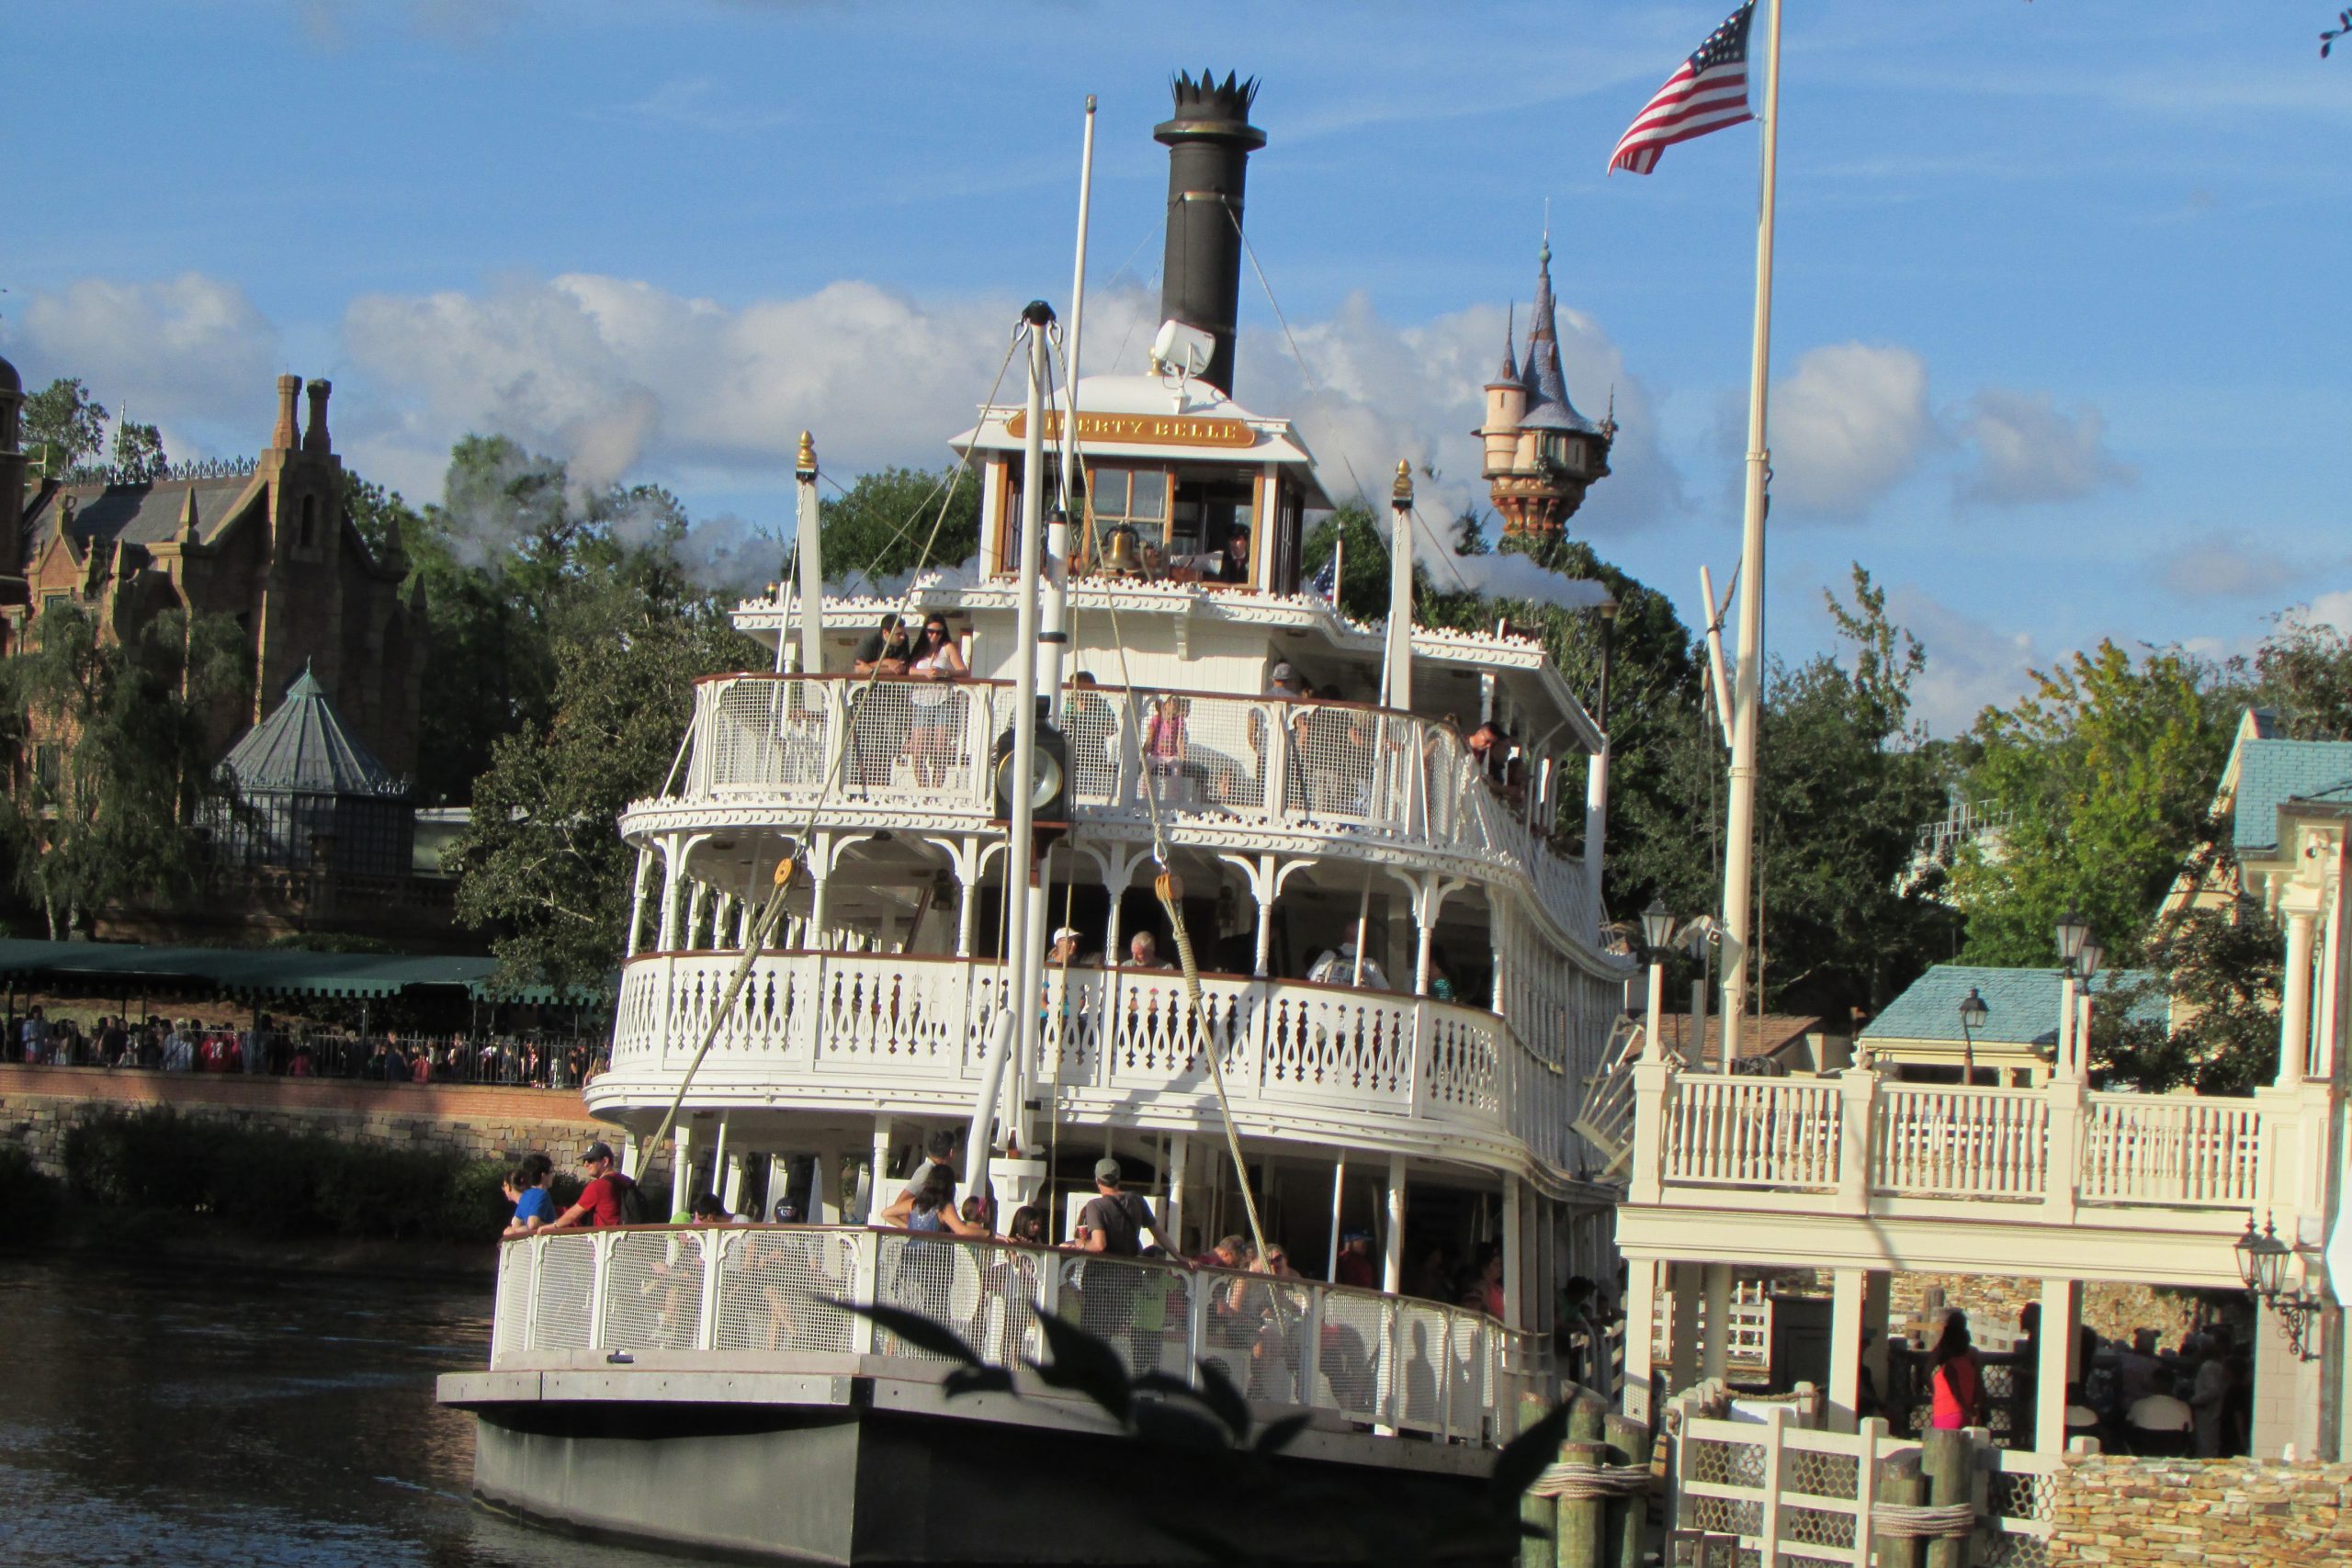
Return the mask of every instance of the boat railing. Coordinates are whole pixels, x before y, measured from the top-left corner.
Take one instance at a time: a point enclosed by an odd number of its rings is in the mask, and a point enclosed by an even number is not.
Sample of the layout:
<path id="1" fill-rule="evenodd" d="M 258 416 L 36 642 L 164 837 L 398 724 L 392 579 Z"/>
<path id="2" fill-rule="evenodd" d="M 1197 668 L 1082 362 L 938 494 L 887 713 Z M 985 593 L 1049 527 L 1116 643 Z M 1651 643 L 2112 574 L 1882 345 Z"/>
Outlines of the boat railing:
<path id="1" fill-rule="evenodd" d="M 1243 1115 L 1385 1117 L 1449 1131 L 1509 1134 L 1557 1169 L 1583 1163 L 1564 1071 L 1544 1061 L 1492 1011 L 1394 991 L 1238 976 L 1201 976 L 1203 1019 L 1196 1020 L 1183 978 L 1173 971 L 1074 966 L 1047 970 L 1034 1081 L 1060 1096 L 1115 1102 L 1194 1098 L 1206 1104 L 1214 1094 L 1204 1040 L 1217 1050 L 1227 1091 Z M 718 1092 L 741 1070 L 764 1083 L 780 1073 L 797 1095 L 867 1097 L 878 1087 L 968 1096 L 980 1078 L 986 1030 L 1006 980 L 998 962 L 901 954 L 801 951 L 761 954 L 737 1003 L 720 1021 L 697 1081 Z M 642 954 L 625 964 L 616 1015 L 612 1067 L 621 1077 L 684 1071 L 727 993 L 741 954 L 713 952 Z"/>
<path id="2" fill-rule="evenodd" d="M 946 1360 L 842 1304 L 851 1301 L 911 1310 L 954 1330 L 987 1362 L 1010 1367 L 1052 1360 L 1039 1314 L 1074 1323 L 1111 1347 L 1132 1377 L 1156 1372 L 1198 1386 L 1208 1364 L 1255 1405 L 1327 1413 L 1334 1421 L 1494 1446 L 1508 1440 L 1521 1394 L 1547 1393 L 1537 1337 L 1474 1311 L 1317 1281 L 924 1233 L 840 1226 L 721 1224 L 625 1227 L 544 1234 L 501 1247 L 491 1359 L 492 1371 L 569 1368 L 758 1371 L 768 1359 L 815 1354 L 917 1361 Z"/>
<path id="3" fill-rule="evenodd" d="M 1904 1083 L 1864 1066 L 1829 1076 L 1766 1078 L 1679 1070 L 1661 1060 L 1636 1064 L 1634 1202 L 1741 1203 L 1734 1192 L 1815 1194 L 1818 1213 L 1873 1213 L 1918 1201 L 2013 1204 L 2017 1219 L 2062 1224 L 2105 1224 L 2098 1214 L 2127 1211 L 2132 1222 L 2201 1231 L 2234 1231 L 2249 1211 L 2313 1212 L 2327 1141 L 2325 1096 L 2304 1088 L 2258 1089 L 2251 1098 L 2134 1094 L 2091 1089 L 2077 1080 L 2018 1088 Z"/>
<path id="4" fill-rule="evenodd" d="M 1442 721 L 1366 705 L 1182 692 L 1077 688 L 1069 694 L 1061 725 L 1069 744 L 1071 808 L 1088 820 L 1145 820 L 1154 798 L 1162 811 L 1198 825 L 1351 835 L 1510 866 L 1525 875 L 1537 901 L 1564 931 L 1594 941 L 1602 922 L 1599 893 L 1581 859 L 1559 855 L 1526 809 L 1494 788 L 1455 729 Z M 845 807 L 876 806 L 991 818 L 995 742 L 1012 722 L 1015 689 L 1001 681 L 854 681 L 842 677 L 737 673 L 699 681 L 680 802 L 740 801 L 815 807 L 820 799 Z"/>

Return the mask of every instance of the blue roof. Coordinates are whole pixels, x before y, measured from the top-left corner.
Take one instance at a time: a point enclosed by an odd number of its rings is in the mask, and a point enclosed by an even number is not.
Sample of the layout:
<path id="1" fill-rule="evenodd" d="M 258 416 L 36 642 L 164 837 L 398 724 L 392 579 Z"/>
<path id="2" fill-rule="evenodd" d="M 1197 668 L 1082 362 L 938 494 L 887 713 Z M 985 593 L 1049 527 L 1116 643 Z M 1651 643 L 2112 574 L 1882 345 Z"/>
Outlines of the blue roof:
<path id="1" fill-rule="evenodd" d="M 1985 967 L 1948 964 L 1932 967 L 1861 1030 L 1859 1039 L 1865 1043 L 1895 1041 L 1962 1041 L 1959 1007 L 1972 987 L 1977 990 L 1987 1009 L 1984 1023 L 1968 1033 L 1978 1043 L 2054 1044 L 2060 1018 L 2062 976 L 2059 970 Z M 2133 1020 L 2162 1024 L 2167 1018 L 2167 1007 L 2155 975 L 2139 970 L 2099 973 L 2090 983 L 2093 998 L 2109 998 L 2127 987 L 2149 987 L 2128 1013 Z"/>
<path id="2" fill-rule="evenodd" d="M 2277 813 L 2290 799 L 2352 801 L 2352 742 L 2249 739 L 2239 744 L 2238 776 L 2233 816 L 2233 846 L 2242 855 L 2273 850 L 2278 842 Z"/>

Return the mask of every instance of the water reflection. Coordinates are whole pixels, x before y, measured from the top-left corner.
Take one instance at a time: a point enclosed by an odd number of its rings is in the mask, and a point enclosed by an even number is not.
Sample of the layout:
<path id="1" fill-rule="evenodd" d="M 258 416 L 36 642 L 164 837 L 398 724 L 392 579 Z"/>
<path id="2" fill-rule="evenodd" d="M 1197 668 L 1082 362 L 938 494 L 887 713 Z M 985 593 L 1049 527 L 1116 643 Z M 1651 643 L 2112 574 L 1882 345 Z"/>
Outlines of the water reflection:
<path id="1" fill-rule="evenodd" d="M 0 1561 L 22 1568 L 171 1563 L 233 1568 L 325 1568 L 413 1564 L 435 1568 L 659 1568 L 675 1559 L 564 1540 L 488 1516 L 468 1501 L 473 1453 L 471 1418 L 433 1403 L 434 1374 L 487 1361 L 489 1284 L 269 1272 L 184 1264 L 164 1268 L 73 1260 L 0 1259 Z"/>

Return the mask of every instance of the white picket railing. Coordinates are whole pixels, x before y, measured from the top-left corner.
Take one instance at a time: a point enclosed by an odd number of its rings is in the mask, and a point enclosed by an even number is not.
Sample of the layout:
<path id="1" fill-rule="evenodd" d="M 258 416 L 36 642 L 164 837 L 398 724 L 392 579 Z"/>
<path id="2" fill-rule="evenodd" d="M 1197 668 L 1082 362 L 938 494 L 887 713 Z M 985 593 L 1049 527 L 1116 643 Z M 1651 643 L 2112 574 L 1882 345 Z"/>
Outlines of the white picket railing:
<path id="1" fill-rule="evenodd" d="M 2306 1199 L 2295 1186 L 2324 1136 L 2323 1109 L 2299 1100 L 2155 1096 L 2091 1091 L 2075 1083 L 2021 1089 L 1910 1084 L 1860 1067 L 1834 1075 L 1770 1078 L 1679 1070 L 1668 1063 L 1634 1063 L 1634 1186 L 1663 1202 L 1716 1203 L 1708 1189 L 1819 1194 L 1834 1200 L 1825 1213 L 1865 1213 L 1917 1200 L 1986 1201 L 2015 1206 L 2028 1222 L 2046 1209 L 2057 1224 L 2148 1224 L 2212 1234 L 2234 1233 L 2250 1209 L 2287 1211 Z M 2173 1211 L 2153 1223 L 2148 1210 Z"/>
<path id="2" fill-rule="evenodd" d="M 852 1301 L 911 1309 L 956 1330 L 985 1359 L 1000 1366 L 1052 1359 L 1036 1316 L 1054 1314 L 1108 1341 L 1131 1373 L 1157 1371 L 1197 1384 L 1205 1360 L 1255 1404 L 1330 1411 L 1362 1424 L 1492 1445 L 1507 1440 L 1521 1393 L 1548 1394 L 1536 1339 L 1476 1312 L 1314 1281 L 1057 1251 L 992 1240 L 849 1227 L 734 1225 L 646 1226 L 549 1234 L 506 1243 L 501 1249 L 490 1368 L 496 1372 L 593 1364 L 622 1400 L 628 1376 L 658 1378 L 681 1364 L 757 1371 L 774 1358 L 811 1353 L 922 1360 L 939 1359 L 838 1303 Z"/>
<path id="3" fill-rule="evenodd" d="M 1872 1190 L 1897 1194 L 2031 1199 L 2043 1192 L 2047 1170 L 2049 1115 L 2046 1098 L 2038 1090 L 1884 1084 L 1872 1098 Z"/>
<path id="4" fill-rule="evenodd" d="M 1770 1374 L 1773 1303 L 1760 1280 L 1736 1280 L 1727 1315 L 1729 1334 L 1726 1355 L 1729 1362 L 1744 1371 L 1756 1370 L 1769 1382 Z M 1668 1365 L 1671 1351 L 1672 1303 L 1670 1291 L 1655 1295 L 1651 1327 L 1653 1365 Z M 1703 1344 L 1708 1337 L 1706 1303 L 1702 1293 L 1698 1300 L 1695 1319 L 1695 1343 Z"/>
<path id="5" fill-rule="evenodd" d="M 1839 1175 L 1841 1102 L 1837 1084 L 1826 1081 L 1685 1075 L 1666 1117 L 1662 1155 L 1666 1180 L 1695 1184 L 1804 1188 L 1835 1188 Z"/>
<path id="6" fill-rule="evenodd" d="M 2251 1209 L 2260 1201 L 2261 1118 L 2251 1102 L 2182 1097 L 2096 1093 L 2087 1097 L 2082 1152 L 2082 1196 L 2086 1201 L 2153 1204 L 2206 1204 Z"/>
<path id="7" fill-rule="evenodd" d="M 1535 1059 L 1499 1017 L 1476 1008 L 1381 990 L 1228 976 L 1201 976 L 1207 1037 L 1220 1052 L 1227 1089 L 1242 1111 L 1299 1108 L 1510 1134 L 1556 1167 L 1576 1162 L 1556 1069 Z M 758 957 L 741 999 L 720 1025 L 700 1080 L 718 1086 L 750 1069 L 792 1094 L 820 1100 L 898 1088 L 977 1089 L 989 1021 L 999 1004 L 1003 968 L 992 962 L 894 954 L 786 952 Z M 1130 1097 L 1211 1095 L 1210 1069 L 1182 976 L 1172 972 L 1071 967 L 1048 973 L 1035 1077 L 1062 1090 Z M 625 964 L 616 1016 L 611 1070 L 621 1077 L 684 1072 L 724 995 L 741 955 L 695 953 L 643 955 Z"/>
<path id="8" fill-rule="evenodd" d="M 1061 726 L 1069 744 L 1069 801 L 1080 820 L 1143 820 L 1148 791 L 1164 810 L 1196 826 L 1278 827 L 1365 836 L 1383 842 L 1486 859 L 1524 874 L 1539 905 L 1571 935 L 1597 942 L 1602 919 L 1599 891 L 1581 860 L 1563 856 L 1490 786 L 1453 728 L 1441 722 L 1374 706 L 1172 692 L 1135 694 L 1106 688 L 1072 693 Z M 681 801 L 736 800 L 791 807 L 883 805 L 992 817 L 993 746 L 1012 720 L 1013 689 L 1004 682 L 890 681 L 743 673 L 698 682 Z"/>
<path id="9" fill-rule="evenodd" d="M 1799 1427 L 1788 1406 L 1773 1406 L 1760 1423 L 1682 1414 L 1674 1452 L 1670 1531 L 1731 1540 L 1729 1559 L 1758 1568 L 1804 1568 L 1826 1563 L 1871 1568 L 1881 1539 L 1875 1516 L 1883 1466 L 1917 1467 L 1919 1444 L 1890 1437 L 1885 1421 L 1871 1417 L 1852 1435 Z M 1976 1529 L 1967 1540 L 1966 1561 L 1976 1568 L 2037 1568 L 2047 1560 L 2052 1529 L 2052 1478 L 2063 1462 L 2062 1456 L 1998 1449 L 1980 1431 L 1972 1445 L 1974 1462 L 1970 1498 L 1977 1513 Z"/>

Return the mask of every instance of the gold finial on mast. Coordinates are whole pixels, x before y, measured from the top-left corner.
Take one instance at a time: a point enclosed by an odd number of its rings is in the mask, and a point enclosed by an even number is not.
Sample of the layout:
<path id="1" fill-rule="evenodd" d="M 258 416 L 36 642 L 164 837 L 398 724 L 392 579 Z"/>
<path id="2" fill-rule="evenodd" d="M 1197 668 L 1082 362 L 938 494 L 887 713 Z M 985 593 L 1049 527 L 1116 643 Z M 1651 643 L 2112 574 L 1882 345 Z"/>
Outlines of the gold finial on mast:
<path id="1" fill-rule="evenodd" d="M 1409 460 L 1399 459 L 1396 468 L 1396 474 L 1392 491 L 1392 503 L 1398 507 L 1408 507 L 1413 503 L 1414 492 Z"/>
<path id="2" fill-rule="evenodd" d="M 802 478 L 812 478 L 818 469 L 811 432 L 804 429 L 800 434 L 796 468 L 797 475 Z"/>

